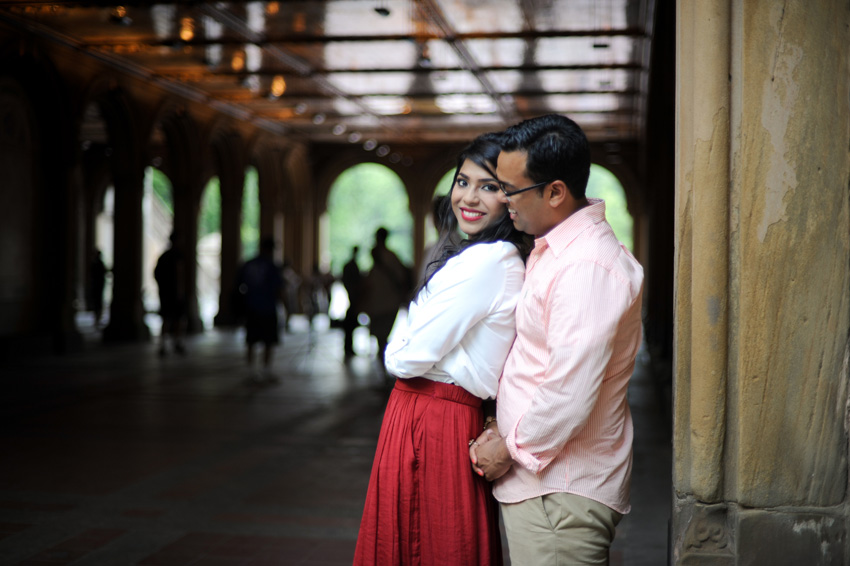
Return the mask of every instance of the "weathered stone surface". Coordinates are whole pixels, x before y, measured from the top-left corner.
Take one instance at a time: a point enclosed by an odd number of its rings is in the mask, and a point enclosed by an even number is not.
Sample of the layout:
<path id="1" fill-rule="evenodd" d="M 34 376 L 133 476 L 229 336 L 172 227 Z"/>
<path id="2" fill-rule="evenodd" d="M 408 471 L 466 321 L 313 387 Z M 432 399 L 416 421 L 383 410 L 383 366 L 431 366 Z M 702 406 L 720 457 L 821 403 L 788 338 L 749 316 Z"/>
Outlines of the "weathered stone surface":
<path id="1" fill-rule="evenodd" d="M 692 108 L 687 117 L 680 115 L 677 163 L 679 223 L 676 230 L 680 245 L 676 261 L 677 278 L 687 277 L 688 284 L 677 292 L 677 316 L 680 322 L 677 344 L 677 366 L 676 415 L 691 425 L 677 430 L 677 440 L 691 458 L 677 461 L 676 473 L 684 490 L 703 500 L 716 500 L 721 493 L 723 438 L 721 433 L 726 417 L 725 397 L 715 394 L 726 387 L 727 361 L 728 213 L 729 117 L 729 87 L 724 79 L 728 74 L 728 41 L 724 41 L 729 35 L 729 7 L 725 0 L 689 3 L 679 15 L 680 32 L 677 45 L 688 64 L 679 66 L 679 72 L 687 75 L 680 80 L 679 105 Z M 716 50 L 704 50 L 697 47 L 708 44 L 717 46 Z"/>
<path id="2" fill-rule="evenodd" d="M 760 566 L 764 565 L 779 566 L 840 566 L 845 564 L 844 551 L 846 533 L 845 532 L 844 517 L 802 512 L 788 513 L 749 510 L 740 512 L 738 516 L 738 566 Z"/>
<path id="3" fill-rule="evenodd" d="M 740 130 L 732 185 L 740 205 L 737 257 L 733 257 L 737 286 L 730 289 L 731 301 L 736 302 L 737 358 L 730 361 L 737 385 L 734 420 L 735 434 L 726 436 L 735 452 L 734 487 L 738 502 L 754 507 L 788 505 L 832 506 L 845 499 L 847 452 L 843 420 L 848 389 L 844 361 L 850 318 L 848 259 L 850 255 L 850 220 L 847 198 L 850 132 L 850 76 L 848 72 L 848 10 L 845 2 L 779 3 L 766 1 L 741 3 L 744 30 L 740 70 L 732 78 L 741 82 Z M 823 62 L 833 59 L 844 72 L 839 75 Z"/>
<path id="4" fill-rule="evenodd" d="M 850 51 L 850 4 L 843 0 L 810 3 L 763 0 L 708 0 L 677 3 L 677 79 L 676 372 L 674 388 L 674 487 L 676 495 L 671 542 L 673 564 L 773 564 L 813 565 L 850 563 L 850 544 L 846 542 L 848 469 L 848 387 L 850 359 Z M 708 49 L 710 36 L 723 47 Z"/>
<path id="5" fill-rule="evenodd" d="M 730 517 L 726 504 L 707 505 L 690 499 L 676 501 L 674 517 L 674 539 L 671 543 L 672 564 L 693 565 L 733 566 L 735 562 L 734 541 L 734 525 L 730 524 Z"/>
<path id="6" fill-rule="evenodd" d="M 826 509 L 821 513 L 805 510 L 755 510 L 742 508 L 736 504 L 719 504 L 709 505 L 690 499 L 678 499 L 676 503 L 673 524 L 674 539 L 671 543 L 672 564 L 692 566 L 828 566 L 845 564 L 847 534 L 843 507 Z"/>

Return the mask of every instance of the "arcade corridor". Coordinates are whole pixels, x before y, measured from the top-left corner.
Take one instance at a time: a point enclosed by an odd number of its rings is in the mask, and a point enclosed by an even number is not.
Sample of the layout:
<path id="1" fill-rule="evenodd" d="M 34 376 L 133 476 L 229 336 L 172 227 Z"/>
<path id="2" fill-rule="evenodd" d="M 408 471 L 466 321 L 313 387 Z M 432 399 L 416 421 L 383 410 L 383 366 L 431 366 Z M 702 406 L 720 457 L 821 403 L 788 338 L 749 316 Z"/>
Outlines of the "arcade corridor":
<path id="1" fill-rule="evenodd" d="M 189 356 L 158 358 L 154 342 L 105 346 L 90 329 L 85 350 L 65 357 L 31 358 L 2 370 L 18 388 L 2 396 L 0 491 L 0 564 L 105 566 L 128 565 L 350 565 L 386 394 L 370 360 L 358 355 L 347 368 L 342 359 L 342 332 L 328 328 L 309 333 L 305 323 L 287 333 L 274 361 L 281 381 L 259 386 L 245 380 L 241 332 L 209 331 L 189 340 Z M 635 424 L 635 454 L 632 493 L 633 511 L 620 524 L 612 554 L 612 565 L 655 566 L 666 563 L 668 520 L 671 506 L 669 408 L 640 362 L 629 393 Z"/>

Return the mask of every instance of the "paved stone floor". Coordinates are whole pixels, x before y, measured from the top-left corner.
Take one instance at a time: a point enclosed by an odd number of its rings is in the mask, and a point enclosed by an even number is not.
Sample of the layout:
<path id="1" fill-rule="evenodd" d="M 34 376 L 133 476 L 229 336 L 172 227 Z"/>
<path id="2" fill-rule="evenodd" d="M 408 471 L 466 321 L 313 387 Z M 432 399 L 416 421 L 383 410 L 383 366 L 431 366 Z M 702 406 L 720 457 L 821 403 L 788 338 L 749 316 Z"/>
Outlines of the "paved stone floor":
<path id="1" fill-rule="evenodd" d="M 304 324 L 286 336 L 274 359 L 280 381 L 258 385 L 247 380 L 241 332 L 211 331 L 188 339 L 188 355 L 159 358 L 155 343 L 104 345 L 89 331 L 86 349 L 78 353 L 3 363 L 0 367 L 3 393 L 0 404 L 0 564 L 105 566 L 238 565 L 350 565 L 366 486 L 387 393 L 370 357 L 360 355 L 346 365 L 342 358 L 342 333 L 326 327 L 310 333 Z M 636 427 L 632 512 L 620 524 L 612 554 L 612 565 L 650 566 L 665 565 L 671 488 L 669 415 L 648 374 L 642 369 L 634 378 L 629 394 Z"/>

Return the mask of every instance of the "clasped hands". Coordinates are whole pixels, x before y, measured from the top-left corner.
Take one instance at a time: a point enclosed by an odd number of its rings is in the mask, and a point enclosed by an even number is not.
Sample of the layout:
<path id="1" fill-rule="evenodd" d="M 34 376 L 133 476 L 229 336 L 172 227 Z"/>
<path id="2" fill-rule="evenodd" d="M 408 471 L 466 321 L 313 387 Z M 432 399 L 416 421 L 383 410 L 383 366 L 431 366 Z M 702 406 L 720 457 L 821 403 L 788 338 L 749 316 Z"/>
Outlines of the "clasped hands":
<path id="1" fill-rule="evenodd" d="M 494 423 L 486 428 L 477 438 L 470 442 L 469 449 L 469 455 L 473 471 L 489 481 L 493 481 L 506 473 L 510 468 L 513 462 L 504 440 L 500 435 Z"/>

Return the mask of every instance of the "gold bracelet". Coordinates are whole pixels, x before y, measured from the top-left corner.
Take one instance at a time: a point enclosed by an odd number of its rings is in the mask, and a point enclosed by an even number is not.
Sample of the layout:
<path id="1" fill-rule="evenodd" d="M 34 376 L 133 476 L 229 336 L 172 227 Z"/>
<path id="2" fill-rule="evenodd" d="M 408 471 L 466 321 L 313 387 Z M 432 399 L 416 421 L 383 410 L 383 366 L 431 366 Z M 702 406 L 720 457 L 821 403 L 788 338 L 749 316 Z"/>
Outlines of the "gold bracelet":
<path id="1" fill-rule="evenodd" d="M 486 417 L 483 428 L 486 430 L 491 423 L 496 422 L 496 417 L 495 417 L 491 415 L 491 416 Z"/>

